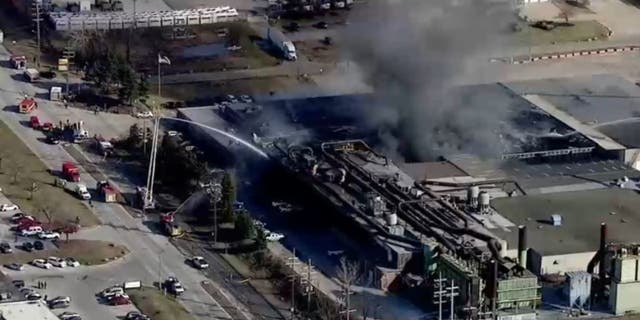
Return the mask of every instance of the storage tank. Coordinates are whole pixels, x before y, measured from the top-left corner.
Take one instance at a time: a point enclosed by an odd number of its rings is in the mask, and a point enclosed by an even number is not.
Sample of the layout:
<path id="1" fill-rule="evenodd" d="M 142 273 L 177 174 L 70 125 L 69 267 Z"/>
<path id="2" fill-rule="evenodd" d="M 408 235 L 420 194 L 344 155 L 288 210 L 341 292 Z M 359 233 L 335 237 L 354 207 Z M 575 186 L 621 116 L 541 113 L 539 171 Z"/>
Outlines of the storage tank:
<path id="1" fill-rule="evenodd" d="M 485 213 L 489 212 L 490 206 L 490 194 L 484 191 L 479 193 L 479 208 L 481 213 Z"/>
<path id="2" fill-rule="evenodd" d="M 391 213 L 386 216 L 388 226 L 393 226 L 397 225 L 398 221 L 398 217 L 396 213 Z"/>
<path id="3" fill-rule="evenodd" d="M 480 191 L 480 187 L 478 186 L 471 186 L 468 190 L 467 195 L 467 199 L 468 205 L 475 208 L 478 204 L 478 199 Z"/>

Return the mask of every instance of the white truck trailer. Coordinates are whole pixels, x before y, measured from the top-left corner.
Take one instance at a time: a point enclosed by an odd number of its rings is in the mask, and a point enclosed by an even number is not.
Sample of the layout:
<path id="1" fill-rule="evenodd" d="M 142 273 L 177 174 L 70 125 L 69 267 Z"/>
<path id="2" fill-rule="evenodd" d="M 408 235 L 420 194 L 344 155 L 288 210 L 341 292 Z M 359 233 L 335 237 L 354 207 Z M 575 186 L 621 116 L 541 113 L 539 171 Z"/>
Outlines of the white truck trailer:
<path id="1" fill-rule="evenodd" d="M 269 42 L 281 52 L 283 56 L 286 60 L 293 61 L 297 60 L 297 55 L 295 47 L 292 41 L 286 38 L 281 32 L 274 28 L 270 27 L 267 30 L 267 38 Z"/>

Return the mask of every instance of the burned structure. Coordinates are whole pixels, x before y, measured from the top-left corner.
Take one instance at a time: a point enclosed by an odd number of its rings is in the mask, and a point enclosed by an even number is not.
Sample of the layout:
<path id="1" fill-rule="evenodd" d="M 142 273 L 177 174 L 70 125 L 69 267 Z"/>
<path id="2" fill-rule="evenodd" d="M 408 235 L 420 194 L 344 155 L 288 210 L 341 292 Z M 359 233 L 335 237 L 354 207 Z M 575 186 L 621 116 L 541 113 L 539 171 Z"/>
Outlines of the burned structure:
<path id="1" fill-rule="evenodd" d="M 277 185 L 303 191 L 315 205 L 321 203 L 344 219 L 349 237 L 365 239 L 368 261 L 377 287 L 387 290 L 403 289 L 417 275 L 431 285 L 440 277 L 454 282 L 459 294 L 455 298 L 456 316 L 462 318 L 530 319 L 541 300 L 540 275 L 568 273 L 567 298 L 571 307 L 587 308 L 594 295 L 607 300 L 615 313 L 636 309 L 629 297 L 640 277 L 632 261 L 636 256 L 630 243 L 638 243 L 633 230 L 639 227 L 636 213 L 629 209 L 640 205 L 637 195 L 639 174 L 628 165 L 634 165 L 633 150 L 621 151 L 598 139 L 593 127 L 553 113 L 567 98 L 552 98 L 553 108 L 530 96 L 536 92 L 519 84 L 496 84 L 466 87 L 459 89 L 469 103 L 460 108 L 482 108 L 488 97 L 508 121 L 495 132 L 495 155 L 483 158 L 468 154 L 449 154 L 420 163 L 405 163 L 401 154 L 391 148 L 372 120 L 370 114 L 385 117 L 387 108 L 365 95 L 260 101 L 256 104 L 230 103 L 180 110 L 179 116 L 213 125 L 252 140 L 293 183 Z M 595 230 L 602 221 L 614 230 L 608 242 L 600 242 Z M 208 136 L 227 149 L 233 149 L 233 142 L 218 136 Z M 610 243 L 622 243 L 626 250 L 608 250 Z M 596 253 L 614 251 L 604 260 Z M 623 118 L 630 106 L 620 103 Z M 616 268 L 624 265 L 624 276 Z M 608 126 L 620 124 L 614 119 Z"/>

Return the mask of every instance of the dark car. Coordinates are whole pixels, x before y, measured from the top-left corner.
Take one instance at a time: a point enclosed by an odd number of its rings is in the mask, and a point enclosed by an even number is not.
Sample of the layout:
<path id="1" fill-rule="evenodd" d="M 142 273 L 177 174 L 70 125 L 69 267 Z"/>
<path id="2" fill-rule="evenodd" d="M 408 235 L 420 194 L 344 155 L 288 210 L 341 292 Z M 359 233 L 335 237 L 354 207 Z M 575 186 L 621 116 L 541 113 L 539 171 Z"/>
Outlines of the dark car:
<path id="1" fill-rule="evenodd" d="M 5 242 L 1 242 L 3 243 L 0 243 L 0 251 L 3 253 L 12 253 L 13 251 L 9 243 Z"/>
<path id="2" fill-rule="evenodd" d="M 318 28 L 319 29 L 328 29 L 328 25 L 329 26 L 327 22 L 322 21 L 320 22 L 319 22 L 315 24 L 314 23 L 314 27 Z"/>
<path id="3" fill-rule="evenodd" d="M 120 295 L 116 295 L 111 297 L 108 299 L 109 304 L 112 305 L 116 306 L 119 305 L 127 305 L 131 303 L 130 299 L 126 296 Z"/>
<path id="4" fill-rule="evenodd" d="M 300 30 L 300 26 L 299 24 L 295 22 L 290 22 L 292 23 L 287 24 L 284 28 L 292 32 L 295 32 Z"/>
<path id="5" fill-rule="evenodd" d="M 26 242 L 22 244 L 22 249 L 25 251 L 29 252 L 33 251 L 34 247 L 34 245 L 33 244 L 29 242 Z"/>
<path id="6" fill-rule="evenodd" d="M 59 144 L 60 140 L 58 136 L 57 135 L 49 134 L 48 134 L 45 139 L 45 142 L 49 144 L 53 144 L 54 145 Z"/>
<path id="7" fill-rule="evenodd" d="M 24 266 L 22 264 L 16 263 L 9 263 L 4 265 L 5 268 L 17 271 L 21 271 L 24 270 Z"/>
<path id="8" fill-rule="evenodd" d="M 24 280 L 16 280 L 12 281 L 12 284 L 17 288 L 22 288 L 26 285 L 25 284 Z"/>
<path id="9" fill-rule="evenodd" d="M 34 241 L 33 246 L 36 250 L 42 250 L 44 249 L 44 245 L 42 241 L 36 240 L 38 241 Z"/>

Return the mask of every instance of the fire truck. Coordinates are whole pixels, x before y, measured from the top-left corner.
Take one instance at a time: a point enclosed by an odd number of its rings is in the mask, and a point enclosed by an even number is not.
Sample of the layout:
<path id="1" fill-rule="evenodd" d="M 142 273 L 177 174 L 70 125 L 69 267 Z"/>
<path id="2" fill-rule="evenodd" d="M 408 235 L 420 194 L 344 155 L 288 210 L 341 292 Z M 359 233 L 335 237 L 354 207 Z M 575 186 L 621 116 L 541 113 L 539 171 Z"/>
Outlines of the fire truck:
<path id="1" fill-rule="evenodd" d="M 38 107 L 38 103 L 32 98 L 24 98 L 20 103 L 18 107 L 19 107 L 19 112 L 22 113 L 29 113 L 34 110 L 32 109 L 37 109 Z"/>

